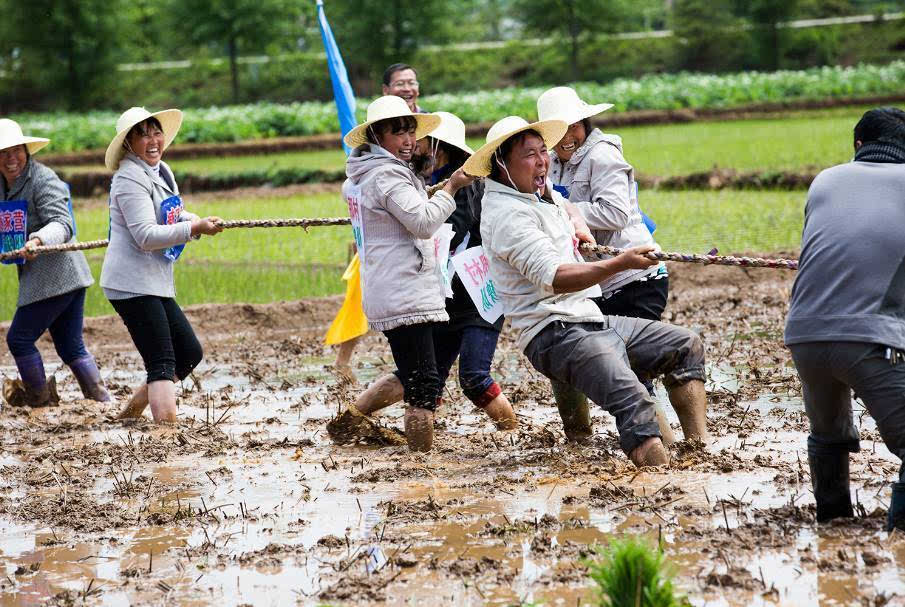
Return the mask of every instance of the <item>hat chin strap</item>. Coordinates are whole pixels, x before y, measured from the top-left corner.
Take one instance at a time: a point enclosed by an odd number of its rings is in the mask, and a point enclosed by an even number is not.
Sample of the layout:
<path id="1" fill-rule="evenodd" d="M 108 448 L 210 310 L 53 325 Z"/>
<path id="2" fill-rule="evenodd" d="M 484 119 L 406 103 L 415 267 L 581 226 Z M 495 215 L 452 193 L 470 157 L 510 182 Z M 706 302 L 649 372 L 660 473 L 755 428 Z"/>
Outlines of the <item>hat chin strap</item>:
<path id="1" fill-rule="evenodd" d="M 498 148 L 494 152 L 494 156 L 501 167 L 506 174 L 506 176 L 512 186 L 513 190 L 519 191 L 512 178 L 505 163 L 500 156 Z"/>

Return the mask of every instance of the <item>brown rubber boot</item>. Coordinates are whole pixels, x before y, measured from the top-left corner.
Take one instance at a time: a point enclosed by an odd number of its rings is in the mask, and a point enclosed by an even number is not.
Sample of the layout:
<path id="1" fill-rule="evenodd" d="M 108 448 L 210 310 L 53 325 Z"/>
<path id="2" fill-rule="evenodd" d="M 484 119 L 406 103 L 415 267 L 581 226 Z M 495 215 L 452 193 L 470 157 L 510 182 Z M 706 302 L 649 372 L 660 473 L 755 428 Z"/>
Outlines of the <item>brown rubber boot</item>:
<path id="1" fill-rule="evenodd" d="M 58 406 L 60 399 L 57 391 L 55 378 L 51 377 L 41 388 L 35 389 L 25 385 L 20 379 L 10 380 L 5 380 L 3 386 L 3 395 L 4 399 L 10 406 L 17 407 L 36 407 Z"/>
<path id="2" fill-rule="evenodd" d="M 431 450 L 433 442 L 434 429 L 433 424 L 434 416 L 433 412 L 422 408 L 410 406 L 406 409 L 404 419 L 405 435 L 410 450 L 418 452 L 427 452 Z"/>
<path id="3" fill-rule="evenodd" d="M 669 456 L 659 437 L 650 437 L 643 442 L 629 453 L 629 459 L 639 468 L 653 466 L 663 466 L 669 464 Z"/>
<path id="4" fill-rule="evenodd" d="M 698 440 L 706 442 L 709 438 L 706 415 L 707 409 L 706 393 L 703 380 L 691 380 L 683 384 L 668 389 L 669 400 L 677 414 L 686 440 Z"/>
<path id="5" fill-rule="evenodd" d="M 664 446 L 668 447 L 674 444 L 676 440 L 674 433 L 666 417 L 665 411 L 663 409 L 662 405 L 655 403 L 655 408 L 657 421 L 661 434 L 661 438 Z"/>
<path id="6" fill-rule="evenodd" d="M 511 404 L 505 394 L 500 393 L 484 407 L 485 412 L 495 424 L 497 429 L 503 431 L 508 431 L 515 430 L 518 425 L 517 419 Z"/>
<path id="7" fill-rule="evenodd" d="M 563 427 L 567 440 L 587 445 L 593 434 L 588 400 L 585 395 L 564 383 L 551 381 L 554 397 L 563 423 Z"/>

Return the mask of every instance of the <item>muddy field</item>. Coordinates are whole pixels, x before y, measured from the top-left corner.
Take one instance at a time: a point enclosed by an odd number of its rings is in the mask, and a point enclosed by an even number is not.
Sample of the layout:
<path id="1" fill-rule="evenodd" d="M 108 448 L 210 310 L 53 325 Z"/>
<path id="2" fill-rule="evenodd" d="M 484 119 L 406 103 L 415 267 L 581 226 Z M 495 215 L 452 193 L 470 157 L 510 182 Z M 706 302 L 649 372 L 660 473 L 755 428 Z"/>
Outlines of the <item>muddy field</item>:
<path id="1" fill-rule="evenodd" d="M 338 299 L 265 305 L 195 307 L 189 314 L 206 348 L 206 357 L 194 379 L 182 384 L 179 425 L 166 427 L 112 420 L 119 404 L 104 406 L 77 399 L 77 385 L 53 354 L 49 341 L 42 342 L 49 370 L 55 370 L 65 402 L 60 407 L 26 411 L 3 408 L 0 421 L 0 605 L 244 605 L 328 604 L 431 605 L 583 605 L 595 600 L 583 562 L 596 545 L 620 534 L 641 534 L 663 542 L 681 588 L 695 605 L 905 605 L 905 541 L 882 530 L 896 461 L 881 444 L 873 423 L 857 405 L 863 447 L 851 465 L 859 517 L 852 521 L 816 526 L 805 451 L 806 425 L 798 383 L 780 335 L 793 274 L 783 271 L 673 266 L 667 320 L 698 330 L 708 347 L 711 445 L 704 453 L 677 443 L 669 469 L 637 471 L 618 450 L 612 420 L 600 410 L 594 411 L 595 438 L 589 447 L 566 443 L 547 382 L 530 368 L 504 332 L 495 373 L 517 408 L 521 426 L 517 433 L 499 433 L 466 402 L 454 381 L 449 381 L 432 454 L 410 454 L 404 447 L 332 446 L 324 430 L 325 422 L 362 388 L 338 383 L 328 367 L 333 354 L 319 342 Z M 141 364 L 117 318 L 89 319 L 86 335 L 120 403 L 142 377 Z M 363 383 L 392 368 L 385 339 L 372 334 L 360 350 L 358 377 Z M 380 416 L 387 425 L 401 427 L 402 408 L 397 406 Z M 0 372 L 14 375 L 11 357 L 3 348 Z"/>

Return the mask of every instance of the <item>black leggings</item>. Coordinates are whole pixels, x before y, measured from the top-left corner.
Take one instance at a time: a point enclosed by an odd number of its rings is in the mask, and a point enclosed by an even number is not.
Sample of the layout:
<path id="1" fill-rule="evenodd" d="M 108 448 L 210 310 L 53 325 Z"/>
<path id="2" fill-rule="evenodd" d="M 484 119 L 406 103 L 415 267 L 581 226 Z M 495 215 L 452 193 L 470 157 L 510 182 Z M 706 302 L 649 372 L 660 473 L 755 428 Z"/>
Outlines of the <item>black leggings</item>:
<path id="1" fill-rule="evenodd" d="M 147 383 L 162 380 L 181 380 L 188 376 L 201 360 L 203 355 L 202 347 L 195 335 L 191 325 L 174 299 L 155 296 L 139 296 L 134 298 L 111 300 L 111 304 L 122 319 L 128 330 L 131 337 L 143 360 L 147 375 Z"/>
<path id="2" fill-rule="evenodd" d="M 439 324 L 434 322 L 402 326 L 383 332 L 389 342 L 397 369 L 396 374 L 404 388 L 404 400 L 408 405 L 434 411 L 440 399 L 445 380 L 440 379 L 437 366 L 436 345 L 434 339 L 434 329 Z"/>

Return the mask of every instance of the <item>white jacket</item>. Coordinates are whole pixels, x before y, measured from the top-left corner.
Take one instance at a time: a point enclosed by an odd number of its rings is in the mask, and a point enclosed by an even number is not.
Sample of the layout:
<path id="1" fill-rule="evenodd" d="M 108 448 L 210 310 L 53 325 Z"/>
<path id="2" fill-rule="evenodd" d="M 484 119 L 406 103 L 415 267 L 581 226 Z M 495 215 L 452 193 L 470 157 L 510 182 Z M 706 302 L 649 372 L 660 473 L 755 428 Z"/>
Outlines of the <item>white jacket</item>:
<path id="1" fill-rule="evenodd" d="M 487 178 L 482 202 L 481 235 L 497 294 L 501 296 L 505 315 L 518 333 L 517 345 L 523 351 L 534 337 L 547 325 L 558 320 L 566 322 L 602 322 L 604 318 L 596 304 L 589 298 L 600 296 L 600 289 L 596 286 L 575 293 L 555 294 L 553 288 L 554 275 L 561 264 L 585 262 L 578 251 L 574 228 L 565 209 L 565 200 L 548 185 L 547 190 L 553 196 L 542 201 L 534 194 L 520 192 Z"/>
<path id="2" fill-rule="evenodd" d="M 625 248 L 648 245 L 656 246 L 654 239 L 643 222 L 637 196 L 637 189 L 632 166 L 623 158 L 621 137 L 605 134 L 595 128 L 567 162 L 563 163 L 551 150 L 550 177 L 554 184 L 565 186 L 569 191 L 569 201 L 578 207 L 599 245 Z M 642 277 L 656 274 L 660 269 L 659 265 L 643 270 L 633 269 L 620 272 L 600 283 L 602 293 L 608 293 Z M 602 259 L 607 256 L 597 256 Z"/>

